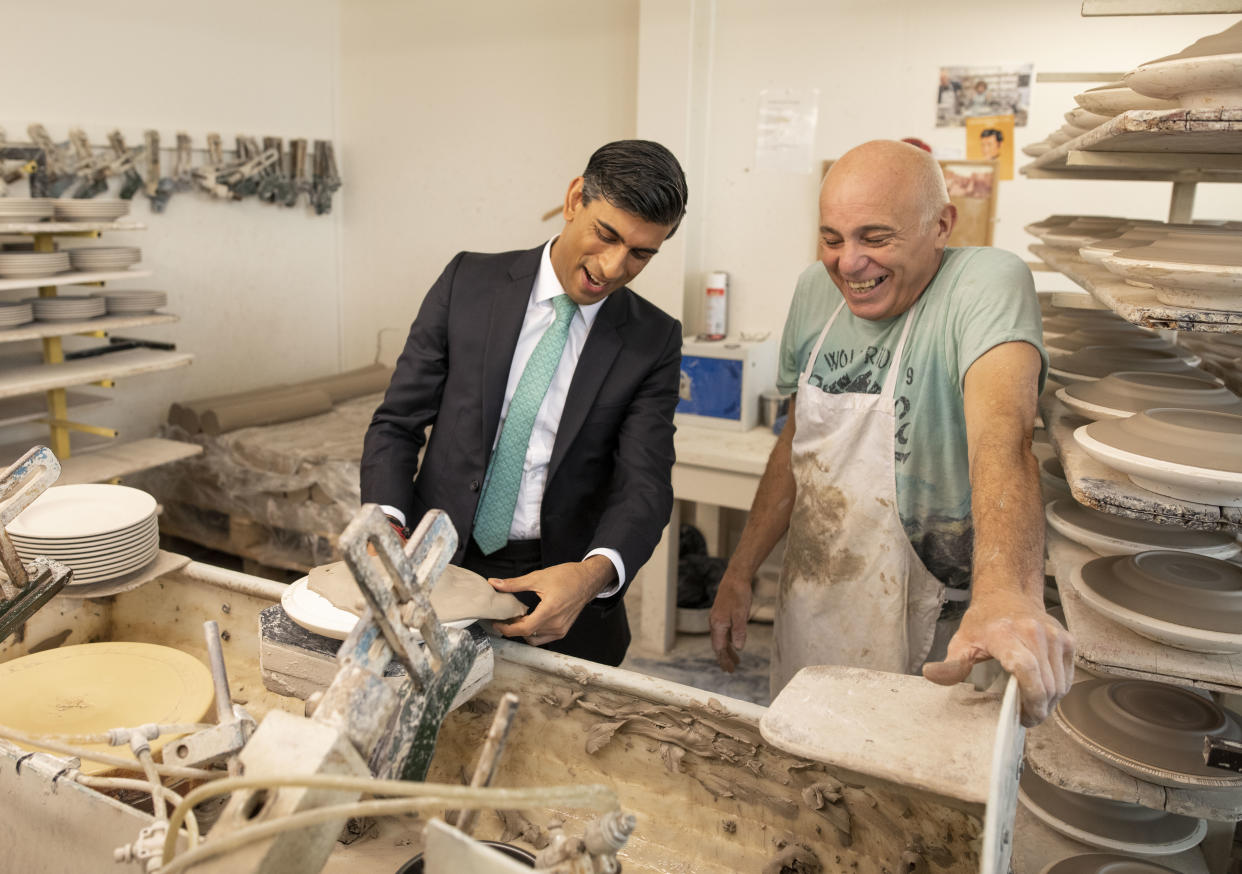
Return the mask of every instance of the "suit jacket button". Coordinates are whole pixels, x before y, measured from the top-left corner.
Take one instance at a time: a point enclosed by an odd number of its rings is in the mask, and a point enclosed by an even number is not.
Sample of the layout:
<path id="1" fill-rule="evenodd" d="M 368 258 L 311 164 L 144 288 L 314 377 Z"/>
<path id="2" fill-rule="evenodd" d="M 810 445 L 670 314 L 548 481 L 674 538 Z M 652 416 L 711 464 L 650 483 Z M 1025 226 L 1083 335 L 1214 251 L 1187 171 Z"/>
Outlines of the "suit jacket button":
<path id="1" fill-rule="evenodd" d="M 470 484 L 470 490 L 476 492 L 480 489 L 480 484 L 478 480 L 473 480 Z"/>

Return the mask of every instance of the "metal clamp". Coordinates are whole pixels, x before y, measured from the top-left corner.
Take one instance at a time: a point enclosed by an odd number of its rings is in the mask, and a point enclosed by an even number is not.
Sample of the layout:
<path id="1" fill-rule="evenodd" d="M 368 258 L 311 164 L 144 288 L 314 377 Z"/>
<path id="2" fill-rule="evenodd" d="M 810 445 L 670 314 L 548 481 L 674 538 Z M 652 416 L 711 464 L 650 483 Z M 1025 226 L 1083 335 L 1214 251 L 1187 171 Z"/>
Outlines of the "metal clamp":
<path id="1" fill-rule="evenodd" d="M 24 565 L 7 533 L 6 527 L 60 476 L 60 463 L 47 447 L 36 446 L 0 474 L 0 559 L 5 575 L 0 581 L 0 641 L 4 640 L 67 584 L 72 574 L 71 569 L 61 563 L 39 556 L 28 566 Z"/>

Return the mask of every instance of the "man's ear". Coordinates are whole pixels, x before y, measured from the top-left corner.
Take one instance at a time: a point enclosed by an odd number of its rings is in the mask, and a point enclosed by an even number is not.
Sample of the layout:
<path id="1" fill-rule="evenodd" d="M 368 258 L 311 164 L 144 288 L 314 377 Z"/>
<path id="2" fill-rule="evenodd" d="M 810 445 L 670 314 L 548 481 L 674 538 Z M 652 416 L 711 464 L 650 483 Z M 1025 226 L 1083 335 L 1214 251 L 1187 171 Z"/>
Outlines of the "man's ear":
<path id="1" fill-rule="evenodd" d="M 582 206 L 582 195 L 584 178 L 580 176 L 572 180 L 566 194 L 563 210 L 563 217 L 566 222 L 572 221 L 576 213 Z"/>
<path id="2" fill-rule="evenodd" d="M 936 240 L 937 246 L 942 247 L 947 246 L 947 242 L 956 224 L 957 216 L 957 209 L 954 204 L 949 203 L 944 206 L 938 219 L 937 235 Z"/>

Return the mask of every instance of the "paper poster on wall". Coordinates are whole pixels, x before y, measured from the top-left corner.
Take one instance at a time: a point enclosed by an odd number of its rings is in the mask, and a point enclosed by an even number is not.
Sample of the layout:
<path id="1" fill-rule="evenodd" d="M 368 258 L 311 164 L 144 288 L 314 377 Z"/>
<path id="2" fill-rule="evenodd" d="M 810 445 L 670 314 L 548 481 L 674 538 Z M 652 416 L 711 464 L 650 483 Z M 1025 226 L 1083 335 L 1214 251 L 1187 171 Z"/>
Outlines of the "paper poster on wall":
<path id="1" fill-rule="evenodd" d="M 819 95 L 818 89 L 767 89 L 760 92 L 755 161 L 756 169 L 798 173 L 812 173 L 812 154 L 817 123 Z"/>
<path id="2" fill-rule="evenodd" d="M 998 179 L 1003 180 L 1012 180 L 1014 162 L 1013 137 L 1014 119 L 1012 115 L 974 116 L 966 120 L 966 154 L 968 159 L 996 160 L 998 164 Z"/>
<path id="3" fill-rule="evenodd" d="M 1012 115 L 1016 126 L 1026 126 L 1029 109 L 1033 64 L 985 67 L 959 66 L 940 67 L 936 115 L 936 127 L 964 126 L 968 118 L 980 116 L 1008 114 Z"/>

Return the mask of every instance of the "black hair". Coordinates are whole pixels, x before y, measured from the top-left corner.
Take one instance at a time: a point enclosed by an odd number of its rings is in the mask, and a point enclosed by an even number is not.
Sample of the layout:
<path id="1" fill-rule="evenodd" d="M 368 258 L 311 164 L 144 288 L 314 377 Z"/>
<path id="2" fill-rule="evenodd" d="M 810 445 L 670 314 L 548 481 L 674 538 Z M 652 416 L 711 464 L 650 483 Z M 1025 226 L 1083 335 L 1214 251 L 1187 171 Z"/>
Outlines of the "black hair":
<path id="1" fill-rule="evenodd" d="M 1001 130 L 993 128 L 986 128 L 980 134 L 980 138 L 995 137 L 998 143 L 1004 142 L 1004 136 Z"/>
<path id="2" fill-rule="evenodd" d="M 592 154 L 583 173 L 582 202 L 586 204 L 600 196 L 614 206 L 629 212 L 650 223 L 673 226 L 667 237 L 672 236 L 685 213 L 688 196 L 686 179 L 678 161 L 668 149 L 656 142 L 644 140 L 622 140 L 603 145 Z"/>

